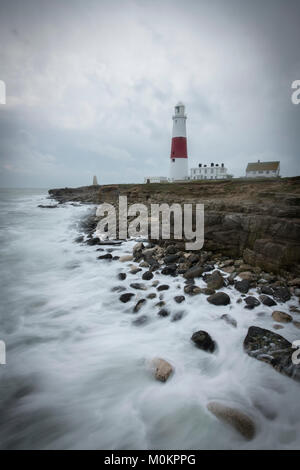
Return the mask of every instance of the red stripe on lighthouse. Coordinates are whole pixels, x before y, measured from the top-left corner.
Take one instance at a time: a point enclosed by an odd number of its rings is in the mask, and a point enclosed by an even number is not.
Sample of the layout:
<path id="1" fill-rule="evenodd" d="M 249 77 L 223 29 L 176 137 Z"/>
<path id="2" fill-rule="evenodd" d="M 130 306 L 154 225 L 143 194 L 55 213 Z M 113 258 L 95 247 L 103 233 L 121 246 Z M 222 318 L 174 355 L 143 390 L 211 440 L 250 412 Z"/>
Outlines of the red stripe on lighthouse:
<path id="1" fill-rule="evenodd" d="M 173 137 L 172 139 L 171 152 L 170 158 L 187 158 L 187 144 L 186 137 Z"/>

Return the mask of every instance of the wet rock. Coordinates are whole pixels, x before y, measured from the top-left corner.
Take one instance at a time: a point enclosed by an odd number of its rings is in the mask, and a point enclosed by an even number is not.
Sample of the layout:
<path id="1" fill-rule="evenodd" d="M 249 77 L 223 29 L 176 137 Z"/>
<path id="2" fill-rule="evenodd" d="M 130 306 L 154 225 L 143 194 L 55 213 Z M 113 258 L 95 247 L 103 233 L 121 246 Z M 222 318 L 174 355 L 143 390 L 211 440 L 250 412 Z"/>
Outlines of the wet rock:
<path id="1" fill-rule="evenodd" d="M 130 271 L 130 274 L 134 275 L 143 270 L 140 268 L 134 268 L 136 267 L 132 268 Z"/>
<path id="2" fill-rule="evenodd" d="M 143 261 L 138 265 L 142 268 L 148 268 L 149 266 L 149 264 L 147 262 Z"/>
<path id="3" fill-rule="evenodd" d="M 178 254 L 171 254 L 173 255 L 169 255 L 164 258 L 164 263 L 167 265 L 175 263 L 180 257 L 180 255 Z"/>
<path id="4" fill-rule="evenodd" d="M 296 313 L 300 313 L 300 309 L 293 305 L 289 307 L 289 310 L 292 312 Z"/>
<path id="5" fill-rule="evenodd" d="M 239 276 L 242 280 L 246 280 L 250 282 L 251 281 L 256 280 L 257 278 L 255 274 L 249 271 L 245 271 L 243 272 L 239 272 Z"/>
<path id="6" fill-rule="evenodd" d="M 192 334 L 191 339 L 197 347 L 205 351 L 206 351 L 213 353 L 216 347 L 215 341 L 213 341 L 211 337 L 206 331 L 200 330 Z"/>
<path id="7" fill-rule="evenodd" d="M 175 296 L 174 299 L 176 303 L 183 303 L 181 302 L 185 301 L 185 296 Z"/>
<path id="8" fill-rule="evenodd" d="M 169 285 L 166 285 L 162 284 L 164 285 L 160 285 L 157 287 L 157 291 L 162 291 L 167 290 L 169 289 Z"/>
<path id="9" fill-rule="evenodd" d="M 116 286 L 112 288 L 111 291 L 114 292 L 121 292 L 126 290 L 126 288 L 122 286 Z"/>
<path id="10" fill-rule="evenodd" d="M 251 326 L 244 341 L 244 349 L 248 355 L 266 363 L 272 366 L 277 371 L 298 381 L 300 381 L 300 365 L 293 364 L 292 359 L 292 355 L 295 350 L 290 342 L 276 333 L 256 326 Z"/>
<path id="11" fill-rule="evenodd" d="M 227 323 L 234 327 L 237 327 L 237 322 L 231 315 L 227 314 L 223 314 L 221 317 L 222 320 L 226 321 L 226 323 Z"/>
<path id="12" fill-rule="evenodd" d="M 84 236 L 80 236 L 74 239 L 76 240 L 73 240 L 77 243 L 83 243 L 84 241 Z"/>
<path id="13" fill-rule="evenodd" d="M 96 245 L 100 245 L 100 241 L 99 238 L 91 238 L 87 240 L 86 243 L 87 245 L 92 246 Z"/>
<path id="14" fill-rule="evenodd" d="M 107 259 L 105 260 L 110 260 L 112 259 L 112 255 L 110 253 L 106 253 L 106 254 L 98 256 L 97 259 L 103 260 Z"/>
<path id="15" fill-rule="evenodd" d="M 121 302 L 126 303 L 131 300 L 131 298 L 136 294 L 132 293 L 125 293 L 121 295 L 119 299 Z"/>
<path id="16" fill-rule="evenodd" d="M 119 256 L 113 256 L 112 260 L 119 260 Z"/>
<path id="17" fill-rule="evenodd" d="M 273 296 L 274 292 L 272 288 L 268 286 L 262 286 L 260 290 L 261 293 L 264 294 Z"/>
<path id="18" fill-rule="evenodd" d="M 177 253 L 177 249 L 175 245 L 169 245 L 166 249 L 166 251 L 165 249 L 166 254 L 175 254 Z"/>
<path id="19" fill-rule="evenodd" d="M 120 280 L 125 280 L 127 276 L 126 273 L 120 273 L 119 272 L 118 277 Z"/>
<path id="20" fill-rule="evenodd" d="M 215 292 L 215 290 L 207 287 L 208 288 L 200 288 L 200 293 L 208 296 L 213 295 Z"/>
<path id="21" fill-rule="evenodd" d="M 153 277 L 153 273 L 151 271 L 147 271 L 143 273 L 142 278 L 144 280 L 151 280 Z"/>
<path id="22" fill-rule="evenodd" d="M 140 283 L 131 283 L 130 286 L 131 287 L 134 289 L 139 290 L 147 290 L 147 288 L 144 284 Z"/>
<path id="23" fill-rule="evenodd" d="M 173 371 L 173 368 L 171 364 L 165 360 L 161 358 L 157 358 L 153 359 L 152 364 L 155 368 L 155 377 L 158 381 L 165 382 L 167 381 Z"/>
<path id="24" fill-rule="evenodd" d="M 206 275 L 205 280 L 207 283 L 207 287 L 210 289 L 217 290 L 223 287 L 224 285 L 224 280 L 220 272 L 218 271 L 214 271 L 212 274 L 208 275 Z"/>
<path id="25" fill-rule="evenodd" d="M 284 326 L 280 324 L 275 324 L 274 323 L 273 328 L 277 330 L 285 328 L 284 327 Z"/>
<path id="26" fill-rule="evenodd" d="M 291 322 L 293 319 L 294 318 L 290 315 L 284 312 L 280 311 L 273 311 L 272 316 L 272 318 L 276 321 L 280 323 L 284 323 Z"/>
<path id="27" fill-rule="evenodd" d="M 250 287 L 250 282 L 247 280 L 243 280 L 241 281 L 236 281 L 234 285 L 237 290 L 242 293 L 246 293 L 245 294 L 249 291 Z"/>
<path id="28" fill-rule="evenodd" d="M 237 304 L 242 303 L 243 299 L 241 297 L 237 299 L 236 303 L 239 303 Z"/>
<path id="29" fill-rule="evenodd" d="M 184 312 L 182 311 L 178 312 L 177 312 L 172 316 L 171 321 L 174 322 L 178 321 L 182 319 L 184 315 Z"/>
<path id="30" fill-rule="evenodd" d="M 286 302 L 286 301 L 290 300 L 291 297 L 289 289 L 286 287 L 278 286 L 273 288 L 274 294 L 273 294 L 275 299 L 282 302 Z"/>
<path id="31" fill-rule="evenodd" d="M 173 275 L 175 274 L 177 269 L 177 265 L 175 264 L 171 264 L 162 269 L 161 273 L 164 275 Z"/>
<path id="32" fill-rule="evenodd" d="M 272 298 L 267 295 L 263 294 L 262 293 L 259 297 L 259 299 L 263 305 L 269 306 L 273 306 L 277 304 L 276 303 Z"/>
<path id="33" fill-rule="evenodd" d="M 158 315 L 162 317 L 166 317 L 170 315 L 170 312 L 166 309 L 163 308 L 159 310 Z"/>
<path id="34" fill-rule="evenodd" d="M 244 299 L 246 304 L 245 308 L 250 309 L 252 309 L 259 305 L 260 305 L 260 301 L 255 297 L 252 296 L 248 296 Z"/>
<path id="35" fill-rule="evenodd" d="M 194 266 L 186 271 L 183 275 L 183 276 L 185 279 L 189 279 L 201 277 L 201 276 L 203 272 L 203 268 L 200 266 Z"/>
<path id="36" fill-rule="evenodd" d="M 184 287 L 184 292 L 187 294 L 192 295 L 196 295 L 201 293 L 201 288 L 197 286 L 192 284 L 189 284 Z"/>
<path id="37" fill-rule="evenodd" d="M 300 329 L 300 322 L 298 321 L 293 321 L 293 325 L 297 328 Z"/>
<path id="38" fill-rule="evenodd" d="M 230 298 L 227 293 L 221 292 L 217 292 L 217 293 L 210 295 L 212 296 L 207 297 L 207 301 L 212 304 L 219 306 L 224 305 L 228 305 L 230 302 Z"/>
<path id="39" fill-rule="evenodd" d="M 204 264 L 202 270 L 203 268 L 203 273 L 209 272 L 215 269 L 214 265 L 206 264 Z"/>
<path id="40" fill-rule="evenodd" d="M 148 299 L 152 299 L 156 298 L 157 294 L 155 293 L 150 293 L 147 297 Z"/>
<path id="41" fill-rule="evenodd" d="M 212 413 L 219 419 L 224 422 L 228 424 L 232 427 L 247 440 L 253 439 L 256 431 L 254 422 L 250 417 L 243 412 L 236 408 L 229 407 L 218 402 L 210 402 L 207 406 L 208 410 Z"/>
<path id="42" fill-rule="evenodd" d="M 135 306 L 133 310 L 134 313 L 140 312 L 139 311 L 146 302 L 146 300 L 144 299 L 140 299 Z"/>
<path id="43" fill-rule="evenodd" d="M 125 256 L 121 256 L 119 260 L 121 261 L 119 262 L 126 262 L 131 261 L 133 260 L 133 256 L 131 255 L 123 255 Z"/>
<path id="44" fill-rule="evenodd" d="M 57 205 L 41 205 L 41 204 L 37 206 L 40 208 L 45 208 L 49 209 L 56 208 L 59 206 Z"/>
<path id="45" fill-rule="evenodd" d="M 142 242 L 138 242 L 135 246 L 134 244 L 133 251 L 133 255 L 135 256 L 144 249 L 144 244 Z"/>
<path id="46" fill-rule="evenodd" d="M 148 316 L 144 315 L 142 315 L 138 317 L 133 321 L 132 320 L 132 324 L 136 326 L 140 326 L 145 324 L 148 323 L 149 319 Z"/>
<path id="47" fill-rule="evenodd" d="M 154 287 L 158 286 L 159 282 L 160 281 L 156 280 L 152 282 L 152 286 Z"/>
<path id="48" fill-rule="evenodd" d="M 157 303 L 156 302 L 155 307 L 161 307 L 165 306 L 165 302 L 163 301 L 161 301 Z"/>
<path id="49" fill-rule="evenodd" d="M 223 271 L 229 274 L 231 274 L 235 272 L 236 268 L 233 266 L 229 266 L 222 268 Z"/>

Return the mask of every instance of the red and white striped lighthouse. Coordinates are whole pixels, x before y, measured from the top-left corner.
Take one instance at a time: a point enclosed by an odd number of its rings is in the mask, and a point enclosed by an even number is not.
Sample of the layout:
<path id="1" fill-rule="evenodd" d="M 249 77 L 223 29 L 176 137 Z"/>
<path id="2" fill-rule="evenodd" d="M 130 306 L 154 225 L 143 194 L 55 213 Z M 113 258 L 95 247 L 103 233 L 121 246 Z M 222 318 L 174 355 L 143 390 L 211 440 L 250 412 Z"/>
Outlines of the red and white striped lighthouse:
<path id="1" fill-rule="evenodd" d="M 172 143 L 171 147 L 170 164 L 170 178 L 172 181 L 177 180 L 185 180 L 188 176 L 188 159 L 187 150 L 186 127 L 186 121 L 187 117 L 185 114 L 185 107 L 183 103 L 179 102 L 175 107 L 175 112 L 172 118 L 173 120 Z"/>

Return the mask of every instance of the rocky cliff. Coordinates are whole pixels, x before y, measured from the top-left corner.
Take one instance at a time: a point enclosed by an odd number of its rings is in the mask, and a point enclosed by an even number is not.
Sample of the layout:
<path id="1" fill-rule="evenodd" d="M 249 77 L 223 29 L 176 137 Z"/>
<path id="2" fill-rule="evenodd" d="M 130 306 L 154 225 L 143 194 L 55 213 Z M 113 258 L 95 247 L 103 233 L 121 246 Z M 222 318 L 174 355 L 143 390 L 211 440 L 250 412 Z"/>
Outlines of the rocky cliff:
<path id="1" fill-rule="evenodd" d="M 210 251 L 234 257 L 242 257 L 246 263 L 260 267 L 265 270 L 276 272 L 289 271 L 300 272 L 300 177 L 273 180 L 238 180 L 155 184 L 94 186 L 75 188 L 54 189 L 49 191 L 50 196 L 62 203 L 68 201 L 79 201 L 83 203 L 95 203 L 107 202 L 117 205 L 119 195 L 127 196 L 128 204 L 141 203 L 148 205 L 152 203 L 195 203 L 203 203 L 205 208 L 205 240 L 204 249 Z"/>

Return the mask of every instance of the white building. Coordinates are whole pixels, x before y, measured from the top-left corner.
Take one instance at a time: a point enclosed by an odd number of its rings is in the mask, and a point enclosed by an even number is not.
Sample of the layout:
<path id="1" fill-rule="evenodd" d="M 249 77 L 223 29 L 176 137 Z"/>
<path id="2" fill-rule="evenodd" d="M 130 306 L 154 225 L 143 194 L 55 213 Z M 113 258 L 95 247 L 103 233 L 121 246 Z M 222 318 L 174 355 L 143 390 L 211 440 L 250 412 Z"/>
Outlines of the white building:
<path id="1" fill-rule="evenodd" d="M 149 176 L 144 178 L 144 183 L 164 183 L 168 182 L 168 178 L 167 177 L 159 176 Z"/>
<path id="2" fill-rule="evenodd" d="M 224 163 L 218 164 L 211 163 L 210 165 L 204 164 L 200 164 L 195 168 L 191 168 L 190 173 L 190 179 L 193 180 L 207 180 L 214 179 L 212 180 L 221 179 L 226 179 L 231 177 L 232 176 L 227 174 L 227 169 L 224 165 Z"/>
<path id="3" fill-rule="evenodd" d="M 257 161 L 259 162 L 253 163 L 248 163 L 246 170 L 246 177 L 248 178 L 271 177 L 279 177 L 280 167 L 280 162 L 278 161 L 264 162 L 260 162 L 260 160 Z"/>
<path id="4" fill-rule="evenodd" d="M 178 102 L 175 107 L 175 111 L 173 117 L 172 116 L 173 121 L 172 140 L 171 144 L 170 165 L 170 180 L 175 181 L 188 179 L 188 158 L 187 149 L 186 126 L 186 121 L 187 117 L 185 113 L 185 107 L 182 102 Z"/>

